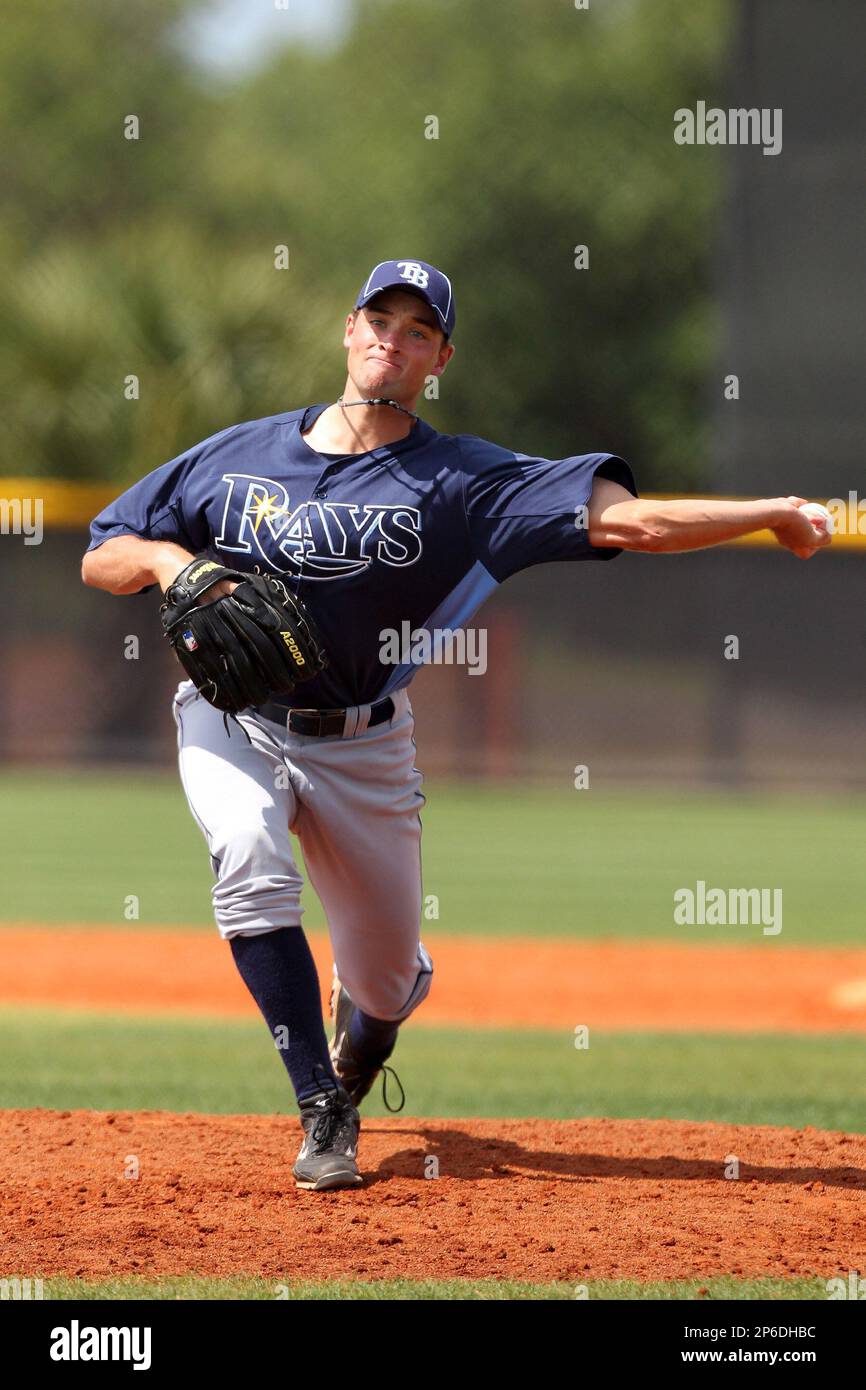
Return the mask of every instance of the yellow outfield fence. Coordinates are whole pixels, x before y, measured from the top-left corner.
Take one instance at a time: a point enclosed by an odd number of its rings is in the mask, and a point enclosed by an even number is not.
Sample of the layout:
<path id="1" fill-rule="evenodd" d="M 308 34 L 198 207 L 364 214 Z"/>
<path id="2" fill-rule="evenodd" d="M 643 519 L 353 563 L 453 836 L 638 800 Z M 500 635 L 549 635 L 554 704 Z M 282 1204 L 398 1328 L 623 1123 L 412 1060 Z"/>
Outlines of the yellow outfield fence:
<path id="1" fill-rule="evenodd" d="M 86 530 L 90 522 L 118 493 L 116 488 L 102 481 L 74 481 L 45 477 L 0 477 L 0 535 L 18 529 L 15 524 L 22 515 L 28 519 L 37 503 L 41 511 L 40 521 L 43 529 L 65 531 Z M 834 548 L 866 550 L 866 497 L 861 505 L 853 491 L 847 498 L 811 499 L 829 506 L 835 522 Z M 771 531 L 763 530 L 736 539 L 726 544 L 754 547 L 767 547 L 777 544 Z M 722 494 L 664 494 L 642 493 L 647 500 L 671 500 L 675 498 L 722 497 Z M 728 500 L 755 500 L 740 497 Z"/>
<path id="2" fill-rule="evenodd" d="M 44 530 L 75 530 L 86 529 L 91 521 L 118 493 L 118 489 L 99 481 L 82 482 L 40 477 L 0 477 L 0 527 L 10 511 L 31 509 L 35 502 L 41 503 L 41 520 Z"/>

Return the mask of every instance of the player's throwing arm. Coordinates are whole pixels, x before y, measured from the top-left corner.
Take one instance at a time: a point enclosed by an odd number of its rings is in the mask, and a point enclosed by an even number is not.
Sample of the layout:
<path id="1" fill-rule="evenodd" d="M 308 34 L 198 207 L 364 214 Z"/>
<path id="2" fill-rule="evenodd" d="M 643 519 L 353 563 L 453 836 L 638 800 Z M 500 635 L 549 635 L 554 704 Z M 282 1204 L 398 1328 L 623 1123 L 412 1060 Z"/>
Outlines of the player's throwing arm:
<path id="1" fill-rule="evenodd" d="M 709 547 L 764 529 L 772 531 L 781 545 L 803 559 L 809 559 L 819 549 L 831 543 L 830 516 L 826 509 L 796 496 L 750 501 L 675 499 L 660 501 L 636 499 L 622 486 L 608 479 L 597 479 L 589 505 L 589 539 L 593 545 L 656 553 L 674 553 Z"/>

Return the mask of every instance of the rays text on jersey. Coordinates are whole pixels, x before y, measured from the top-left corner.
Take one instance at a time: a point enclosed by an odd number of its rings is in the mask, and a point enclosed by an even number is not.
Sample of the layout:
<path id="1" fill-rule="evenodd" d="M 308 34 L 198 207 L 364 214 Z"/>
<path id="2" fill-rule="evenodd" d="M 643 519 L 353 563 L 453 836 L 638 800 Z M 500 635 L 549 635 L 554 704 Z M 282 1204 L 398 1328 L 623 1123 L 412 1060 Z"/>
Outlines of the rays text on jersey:
<path id="1" fill-rule="evenodd" d="M 415 508 L 367 502 L 333 502 L 311 499 L 292 504 L 286 486 L 271 479 L 244 474 L 224 474 L 222 480 L 227 490 L 220 532 L 214 541 L 219 550 L 259 556 L 275 571 L 301 573 L 309 579 L 336 579 L 365 570 L 374 560 L 395 568 L 415 564 L 422 552 L 420 511 Z"/>

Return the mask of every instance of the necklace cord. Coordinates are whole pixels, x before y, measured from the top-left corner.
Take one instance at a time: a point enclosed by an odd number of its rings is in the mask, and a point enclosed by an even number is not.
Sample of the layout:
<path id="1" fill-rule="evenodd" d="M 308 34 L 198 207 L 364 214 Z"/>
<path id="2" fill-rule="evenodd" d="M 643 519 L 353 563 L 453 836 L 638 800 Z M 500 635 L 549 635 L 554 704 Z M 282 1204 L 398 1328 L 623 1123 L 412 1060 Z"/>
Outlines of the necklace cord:
<path id="1" fill-rule="evenodd" d="M 337 399 L 336 404 L 342 408 L 357 405 L 386 405 L 408 415 L 412 418 L 417 420 L 419 418 L 416 413 L 404 407 L 399 403 L 393 400 L 385 398 L 373 398 L 349 402 L 345 402 L 342 396 Z"/>

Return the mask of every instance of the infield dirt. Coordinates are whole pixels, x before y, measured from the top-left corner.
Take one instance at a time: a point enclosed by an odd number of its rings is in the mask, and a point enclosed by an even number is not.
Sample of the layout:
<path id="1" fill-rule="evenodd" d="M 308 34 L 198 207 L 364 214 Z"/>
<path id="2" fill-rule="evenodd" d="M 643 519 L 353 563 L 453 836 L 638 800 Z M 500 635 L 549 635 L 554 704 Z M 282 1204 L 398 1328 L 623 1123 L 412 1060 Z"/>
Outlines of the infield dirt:
<path id="1" fill-rule="evenodd" d="M 18 1110 L 0 1114 L 0 1191 L 2 1195 L 4 1267 L 47 1278 L 58 1273 L 97 1278 L 119 1273 L 228 1275 L 242 1273 L 274 1278 L 486 1277 L 583 1281 L 590 1278 L 678 1279 L 716 1274 L 835 1277 L 866 1268 L 866 1138 L 817 1131 L 676 1122 L 590 1119 L 574 1121 L 372 1119 L 362 1130 L 361 1165 L 367 1180 L 363 1189 L 317 1194 L 295 1190 L 288 1171 L 300 1136 L 295 1117 L 76 1111 Z M 739 1179 L 724 1176 L 731 1154 L 740 1157 Z"/>

